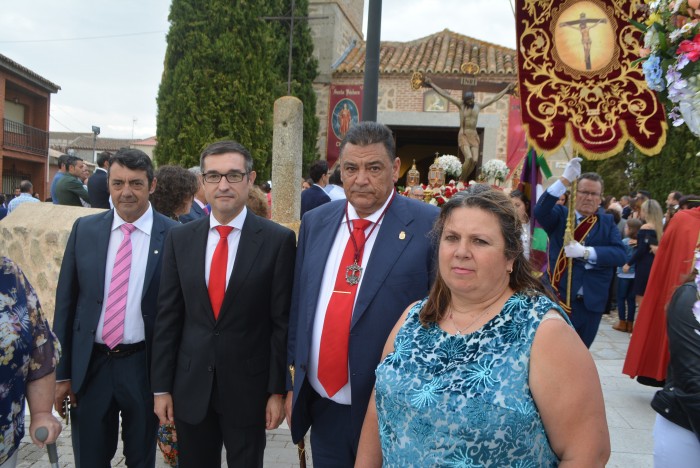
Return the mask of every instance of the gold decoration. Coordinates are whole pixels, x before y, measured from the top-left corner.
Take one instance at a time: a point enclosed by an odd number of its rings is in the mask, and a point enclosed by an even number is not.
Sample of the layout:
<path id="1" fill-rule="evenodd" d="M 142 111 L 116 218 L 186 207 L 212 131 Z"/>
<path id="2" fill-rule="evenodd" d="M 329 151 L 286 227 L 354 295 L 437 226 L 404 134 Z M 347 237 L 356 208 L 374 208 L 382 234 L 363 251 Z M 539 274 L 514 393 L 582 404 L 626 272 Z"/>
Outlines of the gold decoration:
<path id="1" fill-rule="evenodd" d="M 412 74 L 411 81 L 411 88 L 414 90 L 418 90 L 423 87 L 424 83 L 424 77 L 423 73 L 419 72 L 415 72 Z"/>
<path id="2" fill-rule="evenodd" d="M 460 67 L 460 71 L 465 74 L 474 75 L 478 74 L 480 72 L 480 68 L 479 65 L 473 62 L 463 62 Z"/>
<path id="3" fill-rule="evenodd" d="M 428 177 L 429 183 L 433 188 L 441 187 L 445 182 L 445 172 L 443 168 L 439 166 L 438 161 L 439 153 L 435 152 L 435 159 L 434 163 L 430 166 L 429 171 Z"/>
<path id="4" fill-rule="evenodd" d="M 406 184 L 409 188 L 420 184 L 420 174 L 416 167 L 415 159 L 414 158 L 412 168 L 407 172 L 407 180 Z"/>

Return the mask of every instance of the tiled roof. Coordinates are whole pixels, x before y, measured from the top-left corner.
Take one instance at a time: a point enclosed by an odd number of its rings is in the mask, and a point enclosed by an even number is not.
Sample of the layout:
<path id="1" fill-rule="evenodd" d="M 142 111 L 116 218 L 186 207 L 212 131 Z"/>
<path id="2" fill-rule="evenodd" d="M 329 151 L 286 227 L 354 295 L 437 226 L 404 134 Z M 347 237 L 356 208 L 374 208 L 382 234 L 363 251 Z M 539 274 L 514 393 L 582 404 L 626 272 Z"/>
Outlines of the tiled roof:
<path id="1" fill-rule="evenodd" d="M 130 147 L 134 140 L 128 139 L 104 138 L 97 137 L 96 146 L 97 150 L 106 151 L 113 151 L 113 152 L 125 147 Z M 80 136 L 74 140 L 69 145 L 70 148 L 79 149 L 93 149 L 93 135 L 89 136 Z"/>
<path id="2" fill-rule="evenodd" d="M 383 74 L 404 74 L 419 71 L 423 72 L 447 74 L 462 74 L 459 67 L 466 62 L 473 62 L 480 66 L 480 74 L 516 74 L 516 50 L 481 41 L 445 29 L 435 34 L 409 42 L 381 42 L 379 70 Z M 365 60 L 365 42 L 358 42 L 336 69 L 333 74 L 348 73 L 364 74 Z"/>
<path id="3" fill-rule="evenodd" d="M 36 84 L 50 93 L 57 93 L 61 88 L 57 85 L 39 75 L 9 58 L 1 54 L 0 55 L 0 68 L 15 73 Z"/>
<path id="4" fill-rule="evenodd" d="M 133 141 L 132 145 L 137 146 L 156 146 L 157 142 L 156 136 L 152 136 L 145 139 Z"/>

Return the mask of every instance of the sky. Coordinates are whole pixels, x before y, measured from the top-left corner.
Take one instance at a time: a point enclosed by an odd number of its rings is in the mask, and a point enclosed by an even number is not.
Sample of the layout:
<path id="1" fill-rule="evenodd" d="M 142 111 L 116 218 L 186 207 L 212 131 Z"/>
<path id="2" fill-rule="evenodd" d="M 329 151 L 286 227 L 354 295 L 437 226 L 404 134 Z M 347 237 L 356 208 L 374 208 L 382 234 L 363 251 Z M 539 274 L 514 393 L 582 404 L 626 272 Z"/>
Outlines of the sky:
<path id="1" fill-rule="evenodd" d="M 0 53 L 61 87 L 58 93 L 52 96 L 50 131 L 91 132 L 91 126 L 101 127 L 100 137 L 121 138 L 146 138 L 156 134 L 156 98 L 163 69 L 170 0 L 25 0 L 5 3 L 0 18 Z M 515 0 L 382 0 L 382 40 L 409 41 L 447 29 L 480 40 L 515 49 L 515 24 L 511 4 Z M 367 10 L 370 0 L 366 0 L 364 20 L 366 34 Z"/>

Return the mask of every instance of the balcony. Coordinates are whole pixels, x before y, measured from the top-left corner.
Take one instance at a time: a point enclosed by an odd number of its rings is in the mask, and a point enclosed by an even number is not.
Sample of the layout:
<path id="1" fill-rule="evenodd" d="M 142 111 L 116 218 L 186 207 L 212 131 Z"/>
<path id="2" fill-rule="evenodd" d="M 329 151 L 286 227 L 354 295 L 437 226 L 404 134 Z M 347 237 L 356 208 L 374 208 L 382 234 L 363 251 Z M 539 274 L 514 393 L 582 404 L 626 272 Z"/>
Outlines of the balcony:
<path id="1" fill-rule="evenodd" d="M 7 119 L 3 119 L 4 125 L 4 137 L 2 143 L 3 147 L 7 149 L 12 149 L 31 154 L 47 156 L 48 152 L 49 134 L 48 132 L 14 121 Z"/>

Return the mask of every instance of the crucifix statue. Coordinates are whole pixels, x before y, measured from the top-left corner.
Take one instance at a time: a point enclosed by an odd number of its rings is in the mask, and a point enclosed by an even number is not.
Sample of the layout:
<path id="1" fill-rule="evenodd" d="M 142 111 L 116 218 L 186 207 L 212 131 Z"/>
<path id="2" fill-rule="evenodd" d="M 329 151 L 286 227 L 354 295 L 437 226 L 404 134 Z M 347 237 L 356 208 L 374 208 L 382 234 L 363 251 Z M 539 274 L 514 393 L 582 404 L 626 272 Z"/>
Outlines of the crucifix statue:
<path id="1" fill-rule="evenodd" d="M 459 78 L 431 78 L 415 72 L 411 82 L 414 89 L 421 87 L 429 87 L 459 108 L 460 118 L 460 127 L 458 135 L 458 145 L 464 157 L 464 161 L 460 178 L 463 182 L 468 182 L 470 176 L 478 164 L 479 159 L 480 139 L 477 132 L 478 115 L 482 109 L 496 102 L 515 87 L 515 83 L 478 82 L 475 76 L 479 69 L 477 65 L 472 63 L 462 64 L 461 71 L 468 73 L 468 76 Z M 474 90 L 489 92 L 497 92 L 494 96 L 480 103 L 475 102 Z M 447 91 L 436 83 L 442 84 L 449 89 L 460 89 L 465 90 L 461 101 L 455 98 Z"/>
<path id="2" fill-rule="evenodd" d="M 590 54 L 592 42 L 590 35 L 590 30 L 597 26 L 597 25 L 607 23 L 607 19 L 601 18 L 596 19 L 586 18 L 586 13 L 582 11 L 578 20 L 567 21 L 559 24 L 560 27 L 565 27 L 578 28 L 581 35 L 581 39 L 584 53 L 585 66 L 586 70 L 591 70 L 592 67 Z"/>
<path id="3" fill-rule="evenodd" d="M 291 95 L 292 69 L 293 34 L 295 25 L 295 21 L 301 21 L 313 19 L 322 19 L 329 18 L 326 16 L 309 16 L 303 17 L 295 15 L 295 0 L 291 0 L 291 11 L 289 16 L 279 16 L 261 17 L 265 20 L 280 21 L 289 21 L 290 28 L 289 41 L 288 66 L 287 91 L 287 95 Z"/>

